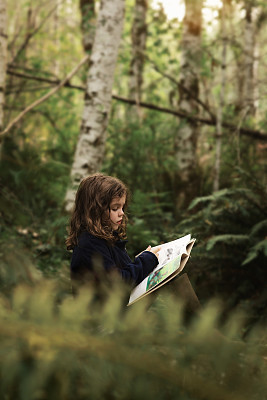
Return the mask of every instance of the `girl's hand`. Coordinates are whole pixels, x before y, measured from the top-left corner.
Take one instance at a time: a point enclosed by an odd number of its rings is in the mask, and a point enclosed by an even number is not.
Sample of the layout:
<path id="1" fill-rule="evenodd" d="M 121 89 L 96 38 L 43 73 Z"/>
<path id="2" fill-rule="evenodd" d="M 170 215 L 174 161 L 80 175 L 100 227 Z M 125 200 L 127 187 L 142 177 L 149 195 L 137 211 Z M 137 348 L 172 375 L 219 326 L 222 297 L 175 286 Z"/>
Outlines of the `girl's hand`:
<path id="1" fill-rule="evenodd" d="M 155 255 L 158 259 L 159 255 L 160 254 L 158 254 L 161 248 L 160 246 L 156 247 L 155 249 L 151 249 L 151 248 L 150 244 L 147 249 L 146 250 L 146 251 L 150 251 L 155 254 Z"/>
<path id="2" fill-rule="evenodd" d="M 155 255 L 158 259 L 159 255 L 158 254 L 161 248 L 160 246 L 154 249 L 153 248 L 152 250 L 150 245 L 143 251 L 149 251 L 155 254 Z M 140 254 L 144 253 L 142 252 L 140 253 L 136 256 L 137 258 Z"/>

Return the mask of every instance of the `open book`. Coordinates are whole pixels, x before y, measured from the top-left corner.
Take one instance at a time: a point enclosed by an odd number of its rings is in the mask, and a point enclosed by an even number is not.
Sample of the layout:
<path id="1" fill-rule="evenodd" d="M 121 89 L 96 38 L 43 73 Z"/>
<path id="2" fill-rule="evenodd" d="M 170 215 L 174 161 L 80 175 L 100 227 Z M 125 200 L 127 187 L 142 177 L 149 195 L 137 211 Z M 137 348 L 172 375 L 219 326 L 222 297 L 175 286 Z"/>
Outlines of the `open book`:
<path id="1" fill-rule="evenodd" d="M 132 290 L 128 304 L 128 306 L 165 284 L 179 274 L 183 269 L 189 257 L 195 241 L 190 234 L 175 240 L 155 247 L 155 248 L 160 246 L 159 257 L 159 263 L 155 269 L 139 284 Z"/>

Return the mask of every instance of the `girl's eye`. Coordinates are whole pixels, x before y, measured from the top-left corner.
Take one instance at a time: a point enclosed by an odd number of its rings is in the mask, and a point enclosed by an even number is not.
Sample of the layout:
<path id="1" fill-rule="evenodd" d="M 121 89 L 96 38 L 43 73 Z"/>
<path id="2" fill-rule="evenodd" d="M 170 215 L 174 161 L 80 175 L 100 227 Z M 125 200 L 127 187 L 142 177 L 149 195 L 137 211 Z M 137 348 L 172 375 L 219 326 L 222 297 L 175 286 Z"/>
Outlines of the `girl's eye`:
<path id="1" fill-rule="evenodd" d="M 118 208 L 113 209 L 111 210 L 114 211 L 114 212 L 118 210 Z"/>

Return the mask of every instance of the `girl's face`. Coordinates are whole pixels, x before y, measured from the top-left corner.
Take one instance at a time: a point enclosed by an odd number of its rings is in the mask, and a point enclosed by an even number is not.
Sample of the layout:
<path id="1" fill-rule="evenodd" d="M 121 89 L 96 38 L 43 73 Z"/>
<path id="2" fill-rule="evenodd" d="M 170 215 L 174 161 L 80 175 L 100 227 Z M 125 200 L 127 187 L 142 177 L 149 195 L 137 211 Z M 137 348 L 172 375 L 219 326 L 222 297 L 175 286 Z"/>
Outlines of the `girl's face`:
<path id="1" fill-rule="evenodd" d="M 110 211 L 109 216 L 113 230 L 118 230 L 118 229 L 122 222 L 124 214 L 124 208 L 126 200 L 126 196 L 125 195 L 121 197 L 115 197 L 111 202 L 110 207 Z"/>

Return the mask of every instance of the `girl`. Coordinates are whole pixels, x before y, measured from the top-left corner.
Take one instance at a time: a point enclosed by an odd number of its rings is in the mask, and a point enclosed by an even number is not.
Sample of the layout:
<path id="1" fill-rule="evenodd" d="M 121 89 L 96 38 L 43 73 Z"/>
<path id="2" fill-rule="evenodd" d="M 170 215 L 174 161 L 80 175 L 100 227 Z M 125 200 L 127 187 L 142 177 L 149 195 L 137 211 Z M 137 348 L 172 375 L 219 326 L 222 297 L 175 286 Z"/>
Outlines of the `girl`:
<path id="1" fill-rule="evenodd" d="M 118 271 L 124 281 L 131 283 L 138 284 L 155 268 L 158 263 L 158 254 L 159 248 L 153 251 L 150 246 L 132 261 L 127 253 L 125 246 L 126 242 L 126 227 L 127 219 L 125 212 L 127 205 L 128 192 L 126 187 L 119 179 L 97 173 L 82 180 L 77 191 L 74 208 L 70 223 L 70 231 L 66 243 L 68 249 L 73 249 L 71 264 L 71 273 L 72 279 L 83 281 L 91 277 L 94 267 L 94 261 L 97 255 L 101 256 L 104 271 L 108 272 L 115 269 Z"/>

